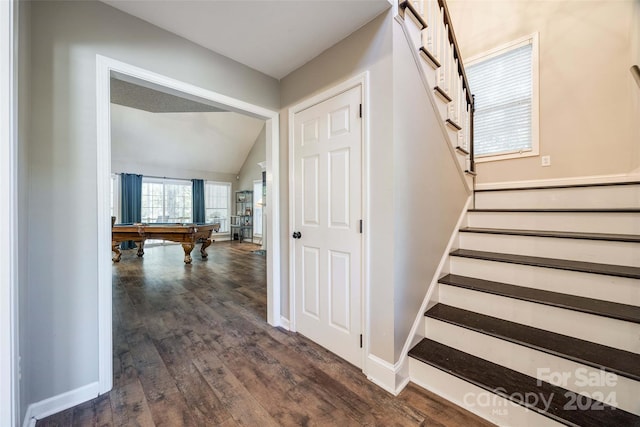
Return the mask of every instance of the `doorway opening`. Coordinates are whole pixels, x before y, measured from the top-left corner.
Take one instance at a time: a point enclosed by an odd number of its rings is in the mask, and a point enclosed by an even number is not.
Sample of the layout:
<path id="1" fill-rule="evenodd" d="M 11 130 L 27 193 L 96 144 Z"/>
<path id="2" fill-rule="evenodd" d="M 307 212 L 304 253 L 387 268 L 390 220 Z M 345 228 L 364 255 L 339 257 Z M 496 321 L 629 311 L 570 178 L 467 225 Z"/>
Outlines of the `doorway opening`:
<path id="1" fill-rule="evenodd" d="M 101 394 L 111 390 L 113 382 L 112 298 L 111 243 L 111 78 L 115 77 L 119 80 L 132 83 L 153 89 L 161 88 L 165 93 L 179 96 L 226 111 L 238 113 L 265 121 L 266 158 L 265 171 L 265 188 L 266 202 L 263 207 L 266 234 L 270 236 L 279 236 L 279 152 L 279 116 L 277 112 L 183 82 L 106 57 L 98 55 L 96 59 L 97 77 L 97 136 L 98 154 L 97 158 L 98 236 L 98 306 L 99 328 L 98 334 L 99 346 L 99 389 Z M 270 238 L 266 242 L 267 298 L 267 322 L 274 326 L 280 326 L 280 246 L 278 240 Z"/>

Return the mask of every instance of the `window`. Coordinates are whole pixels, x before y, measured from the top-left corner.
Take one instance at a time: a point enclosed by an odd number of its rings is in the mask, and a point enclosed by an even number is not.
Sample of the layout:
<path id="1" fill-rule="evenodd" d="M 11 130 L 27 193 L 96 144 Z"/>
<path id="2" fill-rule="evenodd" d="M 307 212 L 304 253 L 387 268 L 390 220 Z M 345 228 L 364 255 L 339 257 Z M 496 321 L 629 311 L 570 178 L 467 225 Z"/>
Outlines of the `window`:
<path id="1" fill-rule="evenodd" d="M 537 33 L 469 60 L 466 70 L 471 90 L 475 97 L 474 134 L 474 153 L 478 162 L 538 155 L 538 96 Z"/>
<path id="2" fill-rule="evenodd" d="M 219 231 L 225 233 L 229 233 L 229 221 L 231 198 L 231 183 L 226 183 L 207 181 L 205 184 L 205 217 L 207 223 L 220 223 L 221 226 Z"/>
<path id="3" fill-rule="evenodd" d="M 262 180 L 257 180 L 253 182 L 253 213 L 254 217 L 253 226 L 253 231 L 254 235 L 261 236 L 262 234 L 262 209 L 264 202 Z"/>
<path id="4" fill-rule="evenodd" d="M 120 174 L 112 174 L 110 181 L 110 208 L 111 216 L 116 216 L 116 222 L 121 222 L 120 219 Z"/>
<path id="5" fill-rule="evenodd" d="M 166 222 L 177 223 L 188 223 L 192 222 L 192 183 L 189 181 L 149 178 L 143 177 L 142 190 L 142 222 L 149 223 L 162 223 Z"/>

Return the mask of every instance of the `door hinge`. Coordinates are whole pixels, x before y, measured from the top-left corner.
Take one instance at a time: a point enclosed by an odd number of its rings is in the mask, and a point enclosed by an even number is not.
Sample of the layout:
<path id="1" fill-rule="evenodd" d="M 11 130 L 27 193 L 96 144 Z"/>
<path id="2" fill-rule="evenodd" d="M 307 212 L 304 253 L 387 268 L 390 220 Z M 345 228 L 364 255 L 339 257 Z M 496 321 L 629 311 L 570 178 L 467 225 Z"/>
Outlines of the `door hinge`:
<path id="1" fill-rule="evenodd" d="M 363 232 L 363 222 L 362 218 L 359 222 L 359 233 L 362 234 Z"/>
<path id="2" fill-rule="evenodd" d="M 364 335 L 360 334 L 360 348 L 363 348 L 363 336 Z"/>
<path id="3" fill-rule="evenodd" d="M 359 117 L 362 118 L 363 116 L 363 107 L 361 103 L 359 106 Z"/>

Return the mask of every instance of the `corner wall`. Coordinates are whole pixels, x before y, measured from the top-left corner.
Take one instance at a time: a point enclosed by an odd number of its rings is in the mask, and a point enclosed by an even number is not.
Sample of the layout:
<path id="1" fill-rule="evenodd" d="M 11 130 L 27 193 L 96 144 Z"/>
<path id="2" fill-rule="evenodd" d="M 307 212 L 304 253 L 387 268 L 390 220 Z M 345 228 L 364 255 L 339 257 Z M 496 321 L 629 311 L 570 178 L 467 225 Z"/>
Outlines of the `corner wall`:
<path id="1" fill-rule="evenodd" d="M 32 1 L 31 110 L 29 164 L 30 169 L 27 213 L 28 241 L 37 243 L 26 245 L 29 270 L 25 309 L 26 329 L 23 339 L 23 371 L 29 372 L 25 385 L 25 405 L 79 389 L 98 380 L 97 257 L 98 243 L 86 236 L 97 236 L 96 162 L 97 154 L 96 118 L 96 54 L 102 55 L 273 110 L 279 108 L 279 85 L 278 81 L 97 1 L 76 2 Z"/>
<path id="2" fill-rule="evenodd" d="M 534 32 L 539 32 L 540 110 L 540 155 L 551 155 L 551 167 L 541 167 L 539 156 L 477 164 L 477 183 L 546 179 L 630 173 L 636 165 L 638 142 L 633 136 L 638 126 L 638 115 L 633 116 L 633 97 L 631 89 L 630 61 L 633 8 L 637 0 L 612 1 L 600 0 L 579 1 L 563 0 L 554 1 L 482 0 L 476 1 L 450 0 L 448 4 L 463 60 Z"/>

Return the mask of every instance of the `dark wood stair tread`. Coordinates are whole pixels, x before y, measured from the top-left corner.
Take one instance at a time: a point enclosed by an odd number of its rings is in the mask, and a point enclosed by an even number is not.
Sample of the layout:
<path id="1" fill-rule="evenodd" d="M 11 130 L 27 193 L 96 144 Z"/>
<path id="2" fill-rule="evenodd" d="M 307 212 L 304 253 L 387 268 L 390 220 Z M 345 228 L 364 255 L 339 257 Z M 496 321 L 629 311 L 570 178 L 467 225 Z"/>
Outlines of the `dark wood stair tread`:
<path id="1" fill-rule="evenodd" d="M 441 98 L 447 102 L 447 103 L 452 102 L 452 98 L 446 93 L 444 89 L 438 86 L 436 86 L 435 85 L 434 90 Z"/>
<path id="2" fill-rule="evenodd" d="M 570 407 L 575 393 L 554 385 L 539 381 L 535 378 L 428 339 L 424 339 L 409 351 L 409 356 L 422 362 L 498 395 L 566 425 L 581 426 L 640 426 L 640 417 L 626 411 L 580 396 L 581 405 L 591 409 L 577 410 Z M 522 401 L 522 396 L 528 395 L 545 396 L 541 399 Z M 546 409 L 543 401 L 551 403 Z"/>
<path id="3" fill-rule="evenodd" d="M 477 208 L 473 209 L 469 209 L 468 212 L 502 213 L 580 213 L 640 213 L 640 208 L 547 208 L 543 209 L 527 208 Z"/>
<path id="4" fill-rule="evenodd" d="M 419 50 L 427 59 L 429 61 L 432 63 L 434 68 L 439 68 L 441 65 L 437 58 L 430 53 L 428 49 L 423 46 L 421 46 Z"/>
<path id="5" fill-rule="evenodd" d="M 475 192 L 486 192 L 509 191 L 536 190 L 549 190 L 560 189 L 581 188 L 596 187 L 619 186 L 636 185 L 640 185 L 640 181 L 628 181 L 624 182 L 609 182 L 585 184 L 570 184 L 562 185 L 540 186 L 511 187 L 503 188 L 481 189 L 476 189 Z"/>
<path id="6" fill-rule="evenodd" d="M 612 302 L 589 298 L 514 285 L 458 275 L 449 274 L 439 279 L 439 283 L 516 299 L 562 308 L 631 322 L 640 323 L 640 307 Z"/>
<path id="7" fill-rule="evenodd" d="M 480 251 L 464 249 L 453 250 L 450 255 L 454 256 L 508 263 L 574 271 L 630 278 L 640 279 L 640 268 L 636 267 L 605 264 L 568 260 L 519 255 Z"/>
<path id="8" fill-rule="evenodd" d="M 630 352 L 556 333 L 454 307 L 439 303 L 434 306 L 426 312 L 425 316 L 494 337 L 597 368 L 640 381 L 640 354 Z"/>
<path id="9" fill-rule="evenodd" d="M 596 233 L 574 232 L 554 231 L 532 230 L 506 229 L 484 228 L 470 227 L 466 227 L 459 230 L 463 232 L 489 234 L 512 235 L 522 236 L 545 237 L 557 238 L 578 239 L 591 240 L 610 241 L 625 242 L 640 243 L 640 235 L 622 234 Z"/>
<path id="10" fill-rule="evenodd" d="M 422 28 L 421 29 L 427 28 L 427 24 L 424 19 L 420 14 L 415 8 L 411 1 L 406 0 L 401 2 L 400 1 L 399 8 L 402 9 L 408 8 L 415 17 L 419 22 Z"/>

